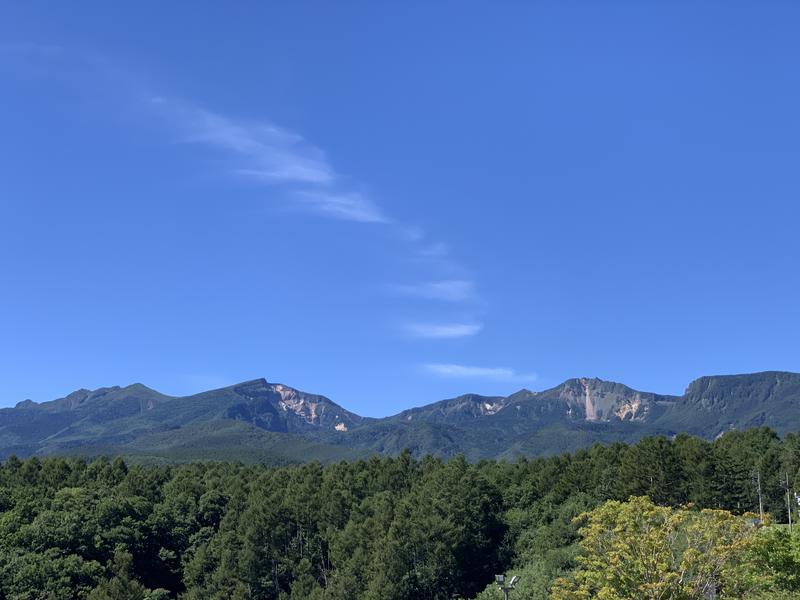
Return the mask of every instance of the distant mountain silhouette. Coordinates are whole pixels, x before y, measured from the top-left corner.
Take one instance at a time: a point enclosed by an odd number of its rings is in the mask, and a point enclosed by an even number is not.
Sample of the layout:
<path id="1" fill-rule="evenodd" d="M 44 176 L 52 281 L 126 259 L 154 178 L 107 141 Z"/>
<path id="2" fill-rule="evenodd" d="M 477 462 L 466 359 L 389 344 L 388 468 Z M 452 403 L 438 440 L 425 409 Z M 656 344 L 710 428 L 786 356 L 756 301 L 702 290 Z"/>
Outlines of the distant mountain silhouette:
<path id="1" fill-rule="evenodd" d="M 668 396 L 634 390 L 622 384 L 587 378 L 570 379 L 556 387 L 538 392 L 523 389 L 507 397 L 469 394 L 404 411 L 383 419 L 360 417 L 325 397 L 259 379 L 186 397 L 167 396 L 140 384 L 74 392 L 63 398 L 40 404 L 27 400 L 0 411 L 0 457 L 55 454 L 120 455 L 144 462 L 165 462 L 202 459 L 229 459 L 276 464 L 314 460 L 326 461 L 364 457 L 374 453 L 391 454 L 408 449 L 415 455 L 431 454 L 444 457 L 461 454 L 472 460 L 553 454 L 602 442 L 633 441 L 645 435 L 689 433 L 711 439 L 729 430 L 766 425 L 781 433 L 800 430 L 800 373 L 766 372 L 752 374 L 703 377 L 691 382 L 683 396 Z"/>

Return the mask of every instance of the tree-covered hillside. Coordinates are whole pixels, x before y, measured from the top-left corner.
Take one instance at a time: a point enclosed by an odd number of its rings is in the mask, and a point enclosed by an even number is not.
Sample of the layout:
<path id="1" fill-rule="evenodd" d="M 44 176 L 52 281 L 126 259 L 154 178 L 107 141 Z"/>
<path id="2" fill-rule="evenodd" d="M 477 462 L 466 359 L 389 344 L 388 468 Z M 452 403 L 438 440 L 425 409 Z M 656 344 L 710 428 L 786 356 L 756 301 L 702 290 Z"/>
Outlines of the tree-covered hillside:
<path id="1" fill-rule="evenodd" d="M 554 578 L 567 575 L 577 566 L 579 527 L 574 518 L 608 500 L 624 500 L 631 496 L 650 496 L 657 504 L 722 509 L 737 514 L 758 510 L 757 481 L 761 481 L 764 509 L 776 521 L 786 520 L 785 474 L 792 489 L 800 469 L 800 435 L 788 435 L 783 441 L 767 428 L 725 435 L 713 443 L 682 435 L 676 439 L 648 438 L 635 445 L 599 445 L 571 454 L 514 462 L 414 459 L 409 454 L 322 466 L 316 463 L 286 467 L 247 466 L 240 463 L 196 463 L 177 466 L 129 466 L 121 459 L 88 462 L 75 458 L 9 459 L 0 467 L 0 598 L 11 600 L 162 598 L 208 599 L 223 598 L 437 599 L 474 597 L 490 586 L 494 574 L 506 571 L 524 572 L 525 579 L 517 598 L 545 598 Z"/>
<path id="2" fill-rule="evenodd" d="M 394 456 L 407 449 L 417 459 L 429 454 L 443 459 L 463 455 L 470 461 L 555 455 L 588 447 L 594 443 L 635 442 L 645 436 L 687 433 L 710 439 L 728 431 L 767 426 L 782 434 L 800 430 L 800 374 L 774 371 L 741 375 L 703 377 L 691 383 L 683 396 L 668 396 L 635 390 L 625 385 L 593 378 L 570 379 L 553 388 L 536 392 L 525 390 L 504 397 L 469 394 L 404 411 L 381 419 L 358 416 L 325 397 L 259 379 L 186 397 L 169 397 L 139 384 L 93 390 L 79 390 L 63 398 L 41 404 L 23 400 L 13 408 L 0 409 L 0 460 L 9 456 L 81 455 L 87 458 L 104 455 L 125 457 L 129 462 L 155 464 L 201 460 L 232 460 L 279 465 L 317 460 L 324 463 L 361 458 L 375 453 Z"/>

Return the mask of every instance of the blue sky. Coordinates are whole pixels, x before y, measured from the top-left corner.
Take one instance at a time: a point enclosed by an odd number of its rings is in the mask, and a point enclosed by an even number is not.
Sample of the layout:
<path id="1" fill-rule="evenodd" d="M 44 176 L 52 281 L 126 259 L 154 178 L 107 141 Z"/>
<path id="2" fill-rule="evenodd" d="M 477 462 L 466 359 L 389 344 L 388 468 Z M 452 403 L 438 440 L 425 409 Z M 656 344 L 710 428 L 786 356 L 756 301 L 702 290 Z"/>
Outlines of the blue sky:
<path id="1" fill-rule="evenodd" d="M 698 375 L 775 369 L 800 370 L 800 43 L 797 2 L 264 3 L 156 2 L 8 3 L 0 11 L 0 404 L 57 398 L 76 388 L 143 382 L 166 393 L 184 394 L 258 377 L 325 394 L 356 412 L 375 416 L 466 392 L 507 394 L 520 388 L 543 389 L 573 376 L 596 376 L 663 393 L 678 393 Z"/>

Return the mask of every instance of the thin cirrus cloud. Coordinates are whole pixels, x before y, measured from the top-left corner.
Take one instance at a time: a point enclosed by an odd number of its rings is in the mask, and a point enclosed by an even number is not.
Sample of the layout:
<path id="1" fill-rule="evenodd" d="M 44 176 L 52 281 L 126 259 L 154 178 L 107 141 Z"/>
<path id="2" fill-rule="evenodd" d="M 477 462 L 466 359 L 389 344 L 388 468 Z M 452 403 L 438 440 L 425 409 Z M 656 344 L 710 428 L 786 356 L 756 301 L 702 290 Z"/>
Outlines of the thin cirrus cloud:
<path id="1" fill-rule="evenodd" d="M 230 169 L 234 173 L 271 186 L 279 186 L 285 192 L 284 197 L 291 205 L 331 219 L 370 224 L 389 224 L 411 247 L 416 255 L 433 267 L 451 272 L 464 271 L 449 256 L 449 250 L 445 244 L 426 238 L 422 230 L 389 219 L 378 205 L 352 185 L 333 168 L 323 151 L 295 133 L 266 122 L 247 122 L 230 118 L 185 102 L 170 100 L 159 96 L 151 98 L 151 107 L 168 120 L 170 125 L 177 131 L 181 142 L 208 146 L 226 154 L 232 163 Z M 477 299 L 475 283 L 467 278 L 452 276 L 446 279 L 388 286 L 398 295 L 436 301 L 463 302 Z M 474 336 L 482 330 L 484 324 L 470 321 L 451 323 L 407 323 L 404 327 L 405 334 L 412 339 L 454 339 Z"/>
<path id="2" fill-rule="evenodd" d="M 430 363 L 425 365 L 425 370 L 436 375 L 452 378 L 487 379 L 501 381 L 536 381 L 537 375 L 533 373 L 517 373 L 514 369 L 502 367 L 487 367 L 471 366 L 448 363 Z"/>
<path id="3" fill-rule="evenodd" d="M 322 190 L 315 191 L 299 191 L 294 194 L 295 199 L 300 203 L 312 209 L 316 212 L 335 218 L 364 223 L 388 223 L 387 219 L 374 204 L 358 192 L 347 192 L 341 193 Z"/>
<path id="4" fill-rule="evenodd" d="M 381 224 L 387 226 L 387 231 L 405 241 L 413 259 L 430 274 L 419 282 L 392 286 L 398 294 L 436 301 L 461 302 L 477 300 L 477 291 L 467 272 L 452 256 L 450 248 L 442 242 L 431 238 L 421 229 L 392 219 L 349 178 L 336 171 L 323 150 L 295 132 L 265 120 L 245 120 L 209 110 L 196 103 L 154 94 L 138 79 L 103 57 L 93 56 L 56 46 L 16 45 L 0 45 L 0 53 L 8 56 L 41 58 L 53 66 L 57 57 L 60 61 L 57 72 L 61 72 L 67 62 L 88 76 L 87 85 L 98 82 L 97 73 L 125 93 L 126 100 L 131 94 L 142 100 L 148 113 L 160 117 L 177 142 L 207 147 L 226 159 L 228 172 L 262 185 L 274 187 L 283 193 L 283 199 L 293 206 L 328 219 L 366 224 Z M 437 323 L 409 322 L 403 327 L 407 337 L 415 339 L 452 339 L 472 337 L 482 330 L 483 324 L 467 316 L 463 322 Z"/>
<path id="5" fill-rule="evenodd" d="M 483 328 L 483 324 L 479 323 L 407 323 L 404 328 L 405 332 L 413 338 L 434 339 L 443 339 L 460 338 L 472 336 L 476 334 Z"/>
<path id="6" fill-rule="evenodd" d="M 474 282 L 470 280 L 460 280 L 448 280 L 424 282 L 413 284 L 397 284 L 389 286 L 389 290 L 399 295 L 417 298 L 453 302 L 459 302 L 469 300 L 475 297 L 476 290 Z"/>
<path id="7" fill-rule="evenodd" d="M 233 161 L 232 173 L 266 184 L 289 188 L 287 197 L 300 207 L 329 218 L 366 223 L 386 223 L 390 221 L 373 202 L 363 194 L 354 190 L 343 188 L 342 178 L 331 165 L 323 151 L 295 133 L 267 122 L 250 123 L 233 119 L 193 105 L 160 97 L 153 97 L 150 105 L 169 121 L 170 126 L 179 131 L 179 142 L 202 145 L 227 153 Z"/>
<path id="8" fill-rule="evenodd" d="M 242 162 L 235 172 L 273 183 L 330 184 L 335 180 L 335 174 L 324 153 L 297 134 L 268 123 L 244 123 L 186 103 L 155 97 L 151 102 L 160 112 L 170 118 L 171 124 L 181 132 L 181 142 L 201 144 L 230 152 L 238 157 Z"/>

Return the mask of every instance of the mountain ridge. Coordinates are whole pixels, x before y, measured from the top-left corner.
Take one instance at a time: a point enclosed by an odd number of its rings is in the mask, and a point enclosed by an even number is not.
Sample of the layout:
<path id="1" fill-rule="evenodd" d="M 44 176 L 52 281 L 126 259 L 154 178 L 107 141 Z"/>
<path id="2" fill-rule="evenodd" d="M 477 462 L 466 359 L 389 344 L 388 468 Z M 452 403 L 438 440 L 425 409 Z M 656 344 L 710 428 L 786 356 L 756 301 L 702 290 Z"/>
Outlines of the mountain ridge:
<path id="1" fill-rule="evenodd" d="M 704 376 L 691 381 L 681 397 L 637 390 L 621 383 L 594 378 L 572 378 L 544 391 L 523 389 L 507 396 L 463 395 L 415 407 L 381 418 L 364 417 L 348 410 L 323 395 L 307 393 L 287 385 L 259 378 L 187 396 L 169 396 L 140 383 L 75 391 L 61 398 L 41 403 L 26 400 L 0 410 L 0 457 L 54 454 L 120 454 L 144 460 L 169 461 L 176 453 L 187 458 L 232 458 L 281 463 L 308 460 L 335 460 L 411 450 L 415 455 L 432 454 L 444 457 L 462 453 L 471 460 L 540 455 L 572 450 L 597 442 L 633 441 L 645 435 L 675 435 L 682 432 L 713 438 L 731 429 L 768 425 L 780 433 L 800 429 L 800 374 L 784 371 L 767 371 L 747 374 Z"/>

